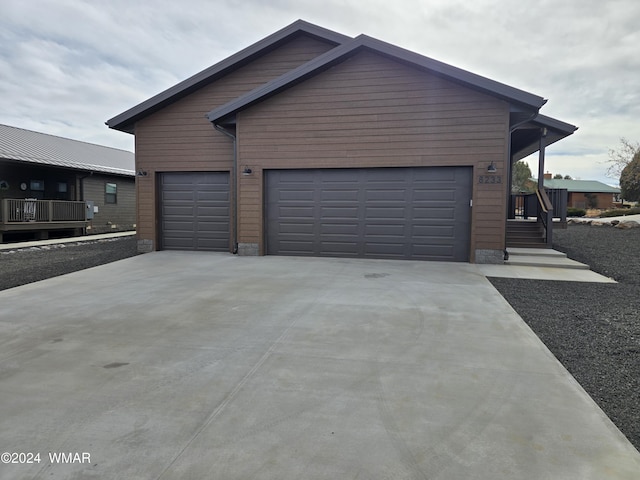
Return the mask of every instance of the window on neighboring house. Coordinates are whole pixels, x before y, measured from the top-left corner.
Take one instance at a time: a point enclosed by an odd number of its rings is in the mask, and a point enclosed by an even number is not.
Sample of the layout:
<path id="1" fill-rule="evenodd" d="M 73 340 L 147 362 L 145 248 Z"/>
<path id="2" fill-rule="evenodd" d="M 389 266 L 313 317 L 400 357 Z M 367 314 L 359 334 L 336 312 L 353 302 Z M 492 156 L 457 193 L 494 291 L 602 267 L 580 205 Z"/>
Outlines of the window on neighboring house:
<path id="1" fill-rule="evenodd" d="M 44 181 L 42 180 L 31 180 L 30 183 L 30 190 L 35 191 L 44 191 Z"/>
<path id="2" fill-rule="evenodd" d="M 113 183 L 106 183 L 105 186 L 105 204 L 116 204 L 117 202 L 117 184 Z"/>
<path id="3" fill-rule="evenodd" d="M 58 200 L 67 200 L 68 184 L 65 182 L 58 182 L 57 184 L 57 188 L 56 197 Z"/>
<path id="4" fill-rule="evenodd" d="M 30 197 L 38 199 L 44 199 L 45 184 L 43 180 L 30 180 Z"/>

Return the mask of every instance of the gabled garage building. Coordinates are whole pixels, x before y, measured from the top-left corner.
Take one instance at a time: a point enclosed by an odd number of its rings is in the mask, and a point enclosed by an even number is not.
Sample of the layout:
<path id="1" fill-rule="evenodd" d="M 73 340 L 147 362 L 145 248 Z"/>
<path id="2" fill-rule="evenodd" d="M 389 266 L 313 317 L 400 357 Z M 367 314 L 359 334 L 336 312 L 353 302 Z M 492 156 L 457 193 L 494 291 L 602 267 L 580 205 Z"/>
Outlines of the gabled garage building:
<path id="1" fill-rule="evenodd" d="M 571 134 L 577 127 L 539 114 L 545 99 L 363 35 L 351 38 L 302 21 L 298 21 L 108 121 L 107 126 L 135 135 L 137 186 L 137 221 L 139 250 L 177 249 L 222 251 L 250 255 L 308 255 L 483 262 L 503 262 L 512 163 L 538 150 L 544 167 L 544 147 Z"/>

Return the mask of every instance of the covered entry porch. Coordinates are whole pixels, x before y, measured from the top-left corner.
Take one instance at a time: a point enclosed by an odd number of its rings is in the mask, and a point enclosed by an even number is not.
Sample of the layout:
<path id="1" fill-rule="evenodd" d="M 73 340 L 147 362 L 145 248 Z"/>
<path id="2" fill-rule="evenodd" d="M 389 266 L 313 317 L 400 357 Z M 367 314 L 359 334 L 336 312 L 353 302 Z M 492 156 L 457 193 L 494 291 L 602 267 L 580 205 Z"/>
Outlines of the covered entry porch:
<path id="1" fill-rule="evenodd" d="M 553 228 L 566 228 L 567 196 L 566 190 L 560 189 L 549 190 L 544 188 L 545 155 L 546 147 L 572 134 L 577 130 L 576 126 L 539 114 L 533 116 L 528 112 L 512 112 L 510 118 L 510 146 L 508 172 L 509 185 L 507 203 L 506 236 L 505 243 L 506 247 L 551 248 L 553 239 Z M 516 162 L 538 152 L 537 184 L 534 192 L 514 192 L 512 173 Z"/>

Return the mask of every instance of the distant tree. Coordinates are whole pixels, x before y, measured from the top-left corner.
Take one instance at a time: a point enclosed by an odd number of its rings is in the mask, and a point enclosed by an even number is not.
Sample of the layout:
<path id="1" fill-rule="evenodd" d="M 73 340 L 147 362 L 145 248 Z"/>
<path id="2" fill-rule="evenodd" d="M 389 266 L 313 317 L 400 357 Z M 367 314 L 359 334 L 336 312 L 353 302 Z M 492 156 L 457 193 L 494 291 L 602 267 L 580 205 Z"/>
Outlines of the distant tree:
<path id="1" fill-rule="evenodd" d="M 555 174 L 553 177 L 553 179 L 563 179 L 563 178 L 562 174 Z"/>
<path id="2" fill-rule="evenodd" d="M 620 177 L 621 194 L 623 199 L 631 201 L 640 201 L 640 150 L 634 154 L 632 159 L 622 171 Z"/>
<path id="3" fill-rule="evenodd" d="M 535 183 L 531 181 L 532 173 L 528 164 L 523 161 L 519 161 L 514 164 L 512 174 L 512 192 L 516 193 L 523 192 L 531 192 L 535 191 Z"/>
<path id="4" fill-rule="evenodd" d="M 572 177 L 569 175 L 565 175 L 564 178 L 566 180 L 572 180 Z"/>
<path id="5" fill-rule="evenodd" d="M 623 170 L 632 160 L 636 154 L 640 152 L 640 142 L 632 142 L 623 137 L 620 140 L 621 145 L 614 149 L 609 149 L 609 154 L 608 152 L 609 160 L 605 163 L 609 163 L 609 167 L 607 169 L 606 175 L 611 178 L 616 179 L 620 178 Z"/>

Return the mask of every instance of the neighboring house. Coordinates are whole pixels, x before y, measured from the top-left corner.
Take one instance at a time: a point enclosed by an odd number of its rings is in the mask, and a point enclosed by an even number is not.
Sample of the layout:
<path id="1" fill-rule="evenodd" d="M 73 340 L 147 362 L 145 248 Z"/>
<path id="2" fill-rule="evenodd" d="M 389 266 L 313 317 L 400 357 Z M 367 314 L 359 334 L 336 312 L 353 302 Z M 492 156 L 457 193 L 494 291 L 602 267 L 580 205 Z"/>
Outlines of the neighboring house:
<path id="1" fill-rule="evenodd" d="M 598 181 L 588 180 L 580 180 L 558 179 L 548 178 L 552 174 L 545 174 L 544 183 L 545 188 L 554 189 L 567 189 L 567 203 L 568 207 L 584 209 L 592 208 L 595 209 L 608 209 L 613 208 L 616 197 L 620 195 L 620 189 L 605 184 Z"/>
<path id="2" fill-rule="evenodd" d="M 29 236 L 41 239 L 56 236 L 102 233 L 135 229 L 135 190 L 134 153 L 126 151 L 36 132 L 0 124 L 0 242 Z"/>
<path id="3" fill-rule="evenodd" d="M 226 251 L 249 255 L 301 255 L 392 258 L 482 262 L 503 262 L 512 163 L 540 149 L 544 168 L 544 147 L 575 132 L 575 126 L 538 114 L 546 99 L 363 35 L 351 38 L 302 21 L 298 21 L 106 122 L 109 127 L 136 135 L 136 170 L 146 175 L 137 177 L 139 250 L 178 249 Z"/>

